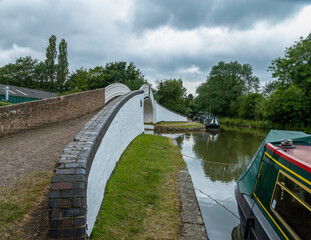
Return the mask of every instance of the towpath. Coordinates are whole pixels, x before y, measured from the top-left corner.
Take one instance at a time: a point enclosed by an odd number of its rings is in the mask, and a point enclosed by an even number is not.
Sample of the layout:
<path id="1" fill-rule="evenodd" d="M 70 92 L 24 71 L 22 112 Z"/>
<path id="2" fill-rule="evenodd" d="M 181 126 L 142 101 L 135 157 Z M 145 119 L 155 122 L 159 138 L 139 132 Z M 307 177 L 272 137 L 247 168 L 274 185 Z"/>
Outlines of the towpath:
<path id="1" fill-rule="evenodd" d="M 58 160 L 64 148 L 94 115 L 96 113 L 92 113 L 70 121 L 51 125 L 41 128 L 30 130 L 15 134 L 11 134 L 0 138 L 0 188 L 9 186 L 15 183 L 20 178 L 32 172 L 40 171 L 53 170 L 55 164 Z"/>

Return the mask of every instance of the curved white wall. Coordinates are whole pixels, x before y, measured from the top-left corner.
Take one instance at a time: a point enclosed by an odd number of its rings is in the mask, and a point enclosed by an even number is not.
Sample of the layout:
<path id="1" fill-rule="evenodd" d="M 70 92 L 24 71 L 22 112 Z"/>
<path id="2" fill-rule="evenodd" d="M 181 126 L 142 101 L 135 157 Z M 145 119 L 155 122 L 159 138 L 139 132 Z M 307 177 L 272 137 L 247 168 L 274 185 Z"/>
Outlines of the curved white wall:
<path id="1" fill-rule="evenodd" d="M 111 84 L 105 88 L 105 101 L 106 103 L 110 101 L 112 99 L 118 96 L 121 96 L 131 91 L 127 86 L 121 83 L 113 83 L 115 84 Z"/>
<path id="2" fill-rule="evenodd" d="M 144 123 L 153 123 L 153 108 L 151 100 L 149 98 L 145 98 L 144 101 Z"/>
<path id="3" fill-rule="evenodd" d="M 147 123 L 157 123 L 156 108 L 155 110 L 154 104 L 155 102 L 152 90 L 150 86 L 151 85 L 145 84 L 139 89 L 144 91 L 144 122 Z M 150 111 L 150 106 L 152 109 L 152 113 Z M 149 118 L 151 118 L 151 114 L 152 116 L 152 120 Z M 148 103 L 149 102 L 151 103 Z"/>
<path id="4" fill-rule="evenodd" d="M 144 131 L 143 116 L 143 107 L 142 103 L 143 99 L 143 94 L 139 94 L 127 101 L 121 108 L 114 118 L 105 135 L 95 155 L 88 178 L 87 199 L 87 222 L 88 226 L 87 233 L 89 237 L 96 220 L 97 215 L 101 205 L 104 195 L 105 187 L 108 180 L 120 157 L 126 148 L 133 139 Z"/>
<path id="5" fill-rule="evenodd" d="M 155 103 L 154 105 L 156 109 L 157 122 L 168 121 L 187 121 L 187 119 L 186 117 L 179 114 L 173 112 L 167 109 L 156 102 Z"/>

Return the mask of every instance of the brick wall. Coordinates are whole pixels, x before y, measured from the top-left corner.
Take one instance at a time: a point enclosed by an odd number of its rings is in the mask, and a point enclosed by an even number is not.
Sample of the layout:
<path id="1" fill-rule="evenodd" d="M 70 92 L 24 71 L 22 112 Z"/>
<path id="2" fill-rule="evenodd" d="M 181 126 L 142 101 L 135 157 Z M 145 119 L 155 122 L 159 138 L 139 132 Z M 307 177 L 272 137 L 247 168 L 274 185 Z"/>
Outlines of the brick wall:
<path id="1" fill-rule="evenodd" d="M 52 178 L 51 182 L 49 200 L 49 237 L 61 239 L 86 239 L 91 232 L 104 194 L 105 185 L 113 171 L 116 163 L 126 147 L 137 135 L 143 133 L 143 109 L 142 105 L 143 95 L 143 91 L 133 91 L 113 101 L 95 115 L 75 137 L 73 141 L 67 145 L 62 154 L 58 164 L 55 167 L 55 174 Z"/>
<path id="2" fill-rule="evenodd" d="M 0 107 L 0 136 L 5 134 L 38 127 L 53 123 L 64 121 L 78 117 L 94 111 L 101 108 L 105 105 L 105 88 L 84 92 L 35 101 Z"/>

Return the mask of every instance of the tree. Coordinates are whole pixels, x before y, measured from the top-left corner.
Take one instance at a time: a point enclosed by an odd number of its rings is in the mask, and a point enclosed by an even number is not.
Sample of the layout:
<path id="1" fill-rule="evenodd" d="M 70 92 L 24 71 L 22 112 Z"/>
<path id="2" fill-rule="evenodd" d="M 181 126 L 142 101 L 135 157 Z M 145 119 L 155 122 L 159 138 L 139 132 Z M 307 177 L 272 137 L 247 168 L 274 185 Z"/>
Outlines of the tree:
<path id="1" fill-rule="evenodd" d="M 155 99 L 162 105 L 173 111 L 183 114 L 187 114 L 186 111 L 185 96 L 186 98 L 186 90 L 183 86 L 182 80 L 180 79 L 168 79 L 170 80 L 157 81 L 157 89 L 155 95 Z"/>
<path id="2" fill-rule="evenodd" d="M 104 69 L 102 66 L 98 66 L 93 69 L 89 69 L 87 80 L 89 88 L 90 89 L 103 88 L 107 86 L 112 83 L 113 83 L 108 80 L 107 73 L 106 75 Z"/>
<path id="3" fill-rule="evenodd" d="M 34 70 L 35 77 L 37 84 L 37 89 L 39 89 L 43 90 L 48 91 L 51 89 L 51 85 L 49 81 L 48 82 L 48 77 L 45 63 L 41 61 L 39 61 Z"/>
<path id="4" fill-rule="evenodd" d="M 55 91 L 56 70 L 56 68 L 55 61 L 57 56 L 56 43 L 56 37 L 57 36 L 53 35 L 49 38 L 49 44 L 46 50 L 46 58 L 45 62 L 48 78 L 51 84 L 51 89 L 49 90 Z"/>
<path id="5" fill-rule="evenodd" d="M 278 82 L 284 86 L 289 86 L 293 83 L 302 90 L 310 97 L 311 89 L 311 32 L 305 39 L 301 37 L 300 40 L 290 47 L 285 49 L 285 56 L 282 58 L 278 58 L 272 61 L 272 65 L 269 67 L 269 71 L 273 71 L 272 76 L 277 79 Z"/>
<path id="6" fill-rule="evenodd" d="M 263 95 L 258 93 L 248 93 L 250 94 L 240 96 L 235 103 L 234 109 L 236 109 L 236 104 L 238 107 L 238 111 L 236 115 L 240 118 L 247 119 L 256 119 L 256 120 L 260 119 L 258 109 L 256 109 L 257 104 L 261 103 L 262 101 Z"/>
<path id="7" fill-rule="evenodd" d="M 123 61 L 119 61 L 121 62 L 114 62 L 107 63 L 105 67 L 104 72 L 106 76 L 105 80 L 107 85 L 117 82 L 122 83 L 126 85 L 132 90 L 138 90 L 142 85 L 146 83 L 144 77 L 141 73 L 139 69 L 138 70 L 132 61 L 127 67 L 127 63 Z"/>
<path id="8" fill-rule="evenodd" d="M 66 83 L 66 88 L 71 92 L 76 92 L 89 90 L 88 78 L 89 74 L 87 70 L 88 69 L 81 68 L 77 70 L 76 71 L 76 72 L 71 74 L 71 75 Z"/>
<path id="9" fill-rule="evenodd" d="M 197 98 L 197 102 L 201 109 L 202 110 L 210 110 L 216 114 L 226 116 L 230 115 L 230 110 L 231 102 L 235 102 L 238 97 L 253 92 L 257 92 L 259 88 L 259 79 L 253 75 L 252 71 L 252 67 L 248 64 L 244 64 L 242 65 L 236 61 L 228 63 L 221 61 L 216 65 L 212 67 L 212 69 L 207 77 L 207 81 L 199 86 L 197 89 L 198 96 Z M 238 111 L 237 107 L 234 111 Z"/>
<path id="10" fill-rule="evenodd" d="M 67 44 L 65 40 L 63 39 L 62 39 L 59 45 L 58 63 L 57 68 L 57 80 L 56 87 L 57 85 L 57 90 L 61 92 L 64 90 L 63 87 L 68 75 L 69 71 L 68 67 L 69 65 L 67 58 L 68 55 L 67 50 Z"/>
<path id="11" fill-rule="evenodd" d="M 279 123 L 282 127 L 287 126 L 298 126 L 301 124 L 306 124 L 308 120 L 308 114 L 309 106 L 304 103 L 307 101 L 307 96 L 305 96 L 304 92 L 294 84 L 292 84 L 286 88 L 285 87 L 277 89 L 271 96 L 267 104 L 267 115 L 268 119 L 275 123 Z"/>
<path id="12" fill-rule="evenodd" d="M 37 59 L 33 59 L 29 56 L 25 56 L 27 57 L 23 57 L 17 58 L 15 63 L 13 64 L 8 64 L 1 68 L 0 72 L 1 74 L 1 83 L 17 86 L 31 88 L 38 88 L 37 80 L 35 72 L 36 67 L 39 61 Z"/>
<path id="13" fill-rule="evenodd" d="M 265 95 L 269 96 L 272 93 L 277 90 L 280 84 L 278 81 L 270 81 L 266 83 L 264 84 L 266 85 L 264 85 L 262 93 Z"/>

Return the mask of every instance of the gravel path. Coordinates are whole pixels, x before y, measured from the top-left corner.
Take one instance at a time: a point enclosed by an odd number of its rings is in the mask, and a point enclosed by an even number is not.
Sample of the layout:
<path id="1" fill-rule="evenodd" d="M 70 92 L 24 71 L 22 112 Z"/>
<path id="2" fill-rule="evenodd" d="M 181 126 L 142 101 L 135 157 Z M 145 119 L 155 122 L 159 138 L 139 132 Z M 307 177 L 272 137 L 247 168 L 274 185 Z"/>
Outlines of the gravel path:
<path id="1" fill-rule="evenodd" d="M 42 128 L 30 130 L 23 132 L 6 136 L 0 138 L 0 188 L 9 186 L 25 175 L 32 172 L 43 170 L 53 170 L 55 164 L 59 159 L 62 152 L 65 147 L 83 127 L 96 113 L 92 113 L 70 121 L 52 125 Z"/>

